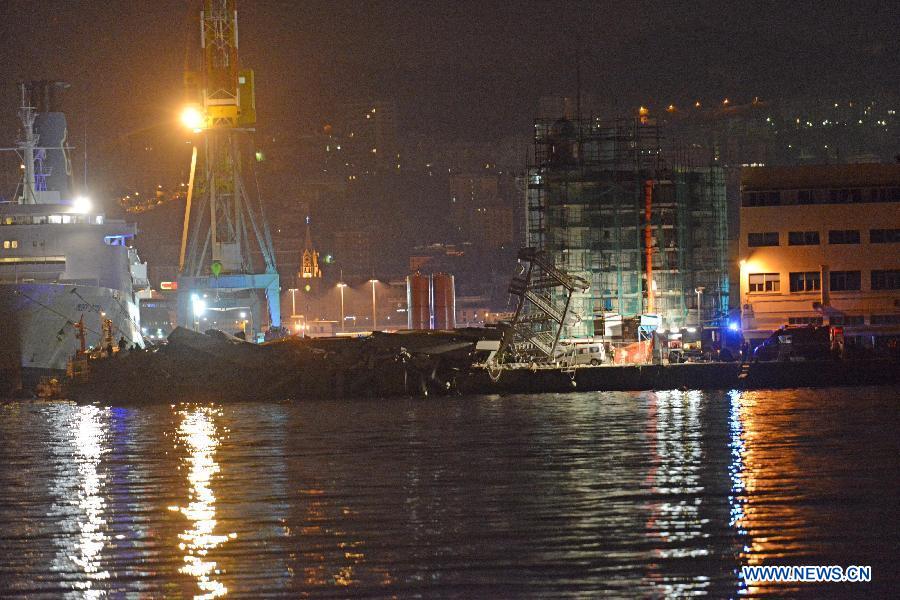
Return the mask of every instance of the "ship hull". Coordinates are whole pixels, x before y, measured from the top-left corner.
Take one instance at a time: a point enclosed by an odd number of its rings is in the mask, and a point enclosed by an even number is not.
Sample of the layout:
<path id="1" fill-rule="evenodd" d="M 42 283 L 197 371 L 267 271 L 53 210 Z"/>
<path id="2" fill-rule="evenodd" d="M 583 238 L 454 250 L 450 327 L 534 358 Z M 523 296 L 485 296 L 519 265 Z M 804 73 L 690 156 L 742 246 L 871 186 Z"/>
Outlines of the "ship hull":
<path id="1" fill-rule="evenodd" d="M 110 288 L 75 284 L 30 283 L 26 284 L 0 284 L 0 354 L 13 358 L 18 356 L 23 373 L 61 372 L 65 370 L 68 359 L 73 355 L 78 345 L 74 324 L 83 318 L 87 346 L 97 346 L 101 344 L 102 319 L 111 319 L 114 341 L 124 337 L 128 344 L 143 345 L 139 324 L 139 311 L 134 301 L 121 291 Z"/>

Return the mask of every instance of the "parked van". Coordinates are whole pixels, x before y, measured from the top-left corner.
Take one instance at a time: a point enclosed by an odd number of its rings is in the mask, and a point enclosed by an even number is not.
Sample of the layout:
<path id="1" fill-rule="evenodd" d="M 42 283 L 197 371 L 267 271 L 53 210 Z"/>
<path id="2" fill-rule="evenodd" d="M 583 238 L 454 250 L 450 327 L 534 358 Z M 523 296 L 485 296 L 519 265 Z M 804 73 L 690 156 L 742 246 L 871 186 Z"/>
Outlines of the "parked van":
<path id="1" fill-rule="evenodd" d="M 590 365 L 597 366 L 602 364 L 607 361 L 607 355 L 605 347 L 603 343 L 598 341 L 583 341 L 573 340 L 568 342 L 563 342 L 564 355 L 567 363 L 571 366 L 580 365 Z"/>

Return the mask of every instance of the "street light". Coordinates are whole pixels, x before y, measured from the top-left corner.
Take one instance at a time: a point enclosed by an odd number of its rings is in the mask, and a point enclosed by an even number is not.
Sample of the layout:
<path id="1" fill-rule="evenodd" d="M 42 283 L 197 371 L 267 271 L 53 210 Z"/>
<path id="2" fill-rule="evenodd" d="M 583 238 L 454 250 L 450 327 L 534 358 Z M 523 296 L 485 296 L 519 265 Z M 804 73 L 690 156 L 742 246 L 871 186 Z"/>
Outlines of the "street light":
<path id="1" fill-rule="evenodd" d="M 695 288 L 695 292 L 697 295 L 697 321 L 698 327 L 702 328 L 701 308 L 702 300 L 702 295 L 705 289 L 706 288 L 701 286 Z"/>
<path id="2" fill-rule="evenodd" d="M 373 324 L 372 329 L 373 331 L 377 330 L 376 304 L 376 300 L 375 285 L 377 282 L 377 280 L 373 278 L 368 281 L 372 284 L 372 316 Z"/>
<path id="3" fill-rule="evenodd" d="M 341 331 L 344 332 L 345 330 L 344 307 L 344 289 L 348 285 L 340 281 L 337 285 L 340 291 L 341 299 Z"/>
<path id="4" fill-rule="evenodd" d="M 201 299 L 198 294 L 192 293 L 190 297 L 192 305 L 192 311 L 194 316 L 195 330 L 199 330 L 200 317 L 205 313 L 207 306 L 205 300 Z"/>
<path id="5" fill-rule="evenodd" d="M 73 210 L 78 213 L 85 214 L 90 213 L 93 209 L 93 205 L 90 199 L 84 196 L 79 196 L 74 199 L 72 204 Z"/>
<path id="6" fill-rule="evenodd" d="M 190 105 L 183 109 L 180 118 L 182 124 L 187 128 L 192 130 L 193 132 L 198 133 L 201 131 L 204 124 L 204 116 L 198 106 Z"/>
<path id="7" fill-rule="evenodd" d="M 295 295 L 298 290 L 295 288 L 290 288 L 289 291 L 291 292 L 292 298 L 292 317 L 296 317 L 296 297 Z"/>

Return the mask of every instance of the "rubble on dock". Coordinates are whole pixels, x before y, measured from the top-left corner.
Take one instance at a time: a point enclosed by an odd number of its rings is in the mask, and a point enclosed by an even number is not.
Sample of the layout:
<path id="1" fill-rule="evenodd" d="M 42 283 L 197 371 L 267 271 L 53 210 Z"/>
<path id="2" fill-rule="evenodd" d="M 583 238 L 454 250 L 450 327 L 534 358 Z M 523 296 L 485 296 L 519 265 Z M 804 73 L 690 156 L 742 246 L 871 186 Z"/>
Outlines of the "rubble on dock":
<path id="1" fill-rule="evenodd" d="M 425 395 L 455 391 L 457 377 L 472 366 L 476 343 L 480 340 L 499 337 L 499 332 L 489 329 L 462 329 L 451 331 L 406 331 L 395 333 L 374 333 L 368 337 L 308 338 L 290 337 L 256 345 L 216 330 L 200 333 L 177 327 L 164 344 L 149 350 L 121 352 L 110 358 L 91 361 L 87 374 L 68 383 L 64 394 L 76 400 L 159 401 L 284 399 L 314 397 Z"/>

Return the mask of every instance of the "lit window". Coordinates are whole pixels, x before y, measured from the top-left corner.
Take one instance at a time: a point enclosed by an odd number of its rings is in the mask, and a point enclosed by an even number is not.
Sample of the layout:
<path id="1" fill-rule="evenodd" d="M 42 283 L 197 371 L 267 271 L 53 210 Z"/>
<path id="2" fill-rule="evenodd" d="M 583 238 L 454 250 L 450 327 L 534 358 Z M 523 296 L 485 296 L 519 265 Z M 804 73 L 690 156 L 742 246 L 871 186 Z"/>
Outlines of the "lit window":
<path id="1" fill-rule="evenodd" d="M 11 246 L 11 242 L 8 240 L 4 240 L 3 244 L 3 248 L 5 249 L 9 249 Z"/>
<path id="2" fill-rule="evenodd" d="M 758 273 L 758 274 L 749 274 L 749 292 L 753 293 L 766 292 L 780 292 L 780 275 L 777 273 Z"/>
<path id="3" fill-rule="evenodd" d="M 11 248 L 16 249 L 14 248 L 18 248 L 18 242 L 17 240 L 13 240 L 9 243 L 11 244 Z"/>

